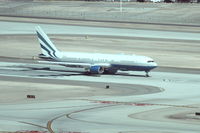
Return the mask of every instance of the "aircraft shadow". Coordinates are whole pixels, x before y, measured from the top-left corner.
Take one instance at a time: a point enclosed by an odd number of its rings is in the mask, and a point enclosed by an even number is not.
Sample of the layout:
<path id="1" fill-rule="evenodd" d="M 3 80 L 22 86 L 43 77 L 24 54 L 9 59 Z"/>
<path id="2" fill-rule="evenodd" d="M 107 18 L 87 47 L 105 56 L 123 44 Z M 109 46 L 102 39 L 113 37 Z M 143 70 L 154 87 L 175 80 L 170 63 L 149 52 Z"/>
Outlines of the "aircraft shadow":
<path id="1" fill-rule="evenodd" d="M 61 70 L 51 69 L 48 67 L 39 68 L 31 67 L 25 67 L 23 68 L 27 68 L 31 70 L 19 70 L 22 71 L 39 70 L 44 70 L 58 72 L 64 72 L 64 74 L 54 74 L 48 75 L 49 74 L 44 75 L 46 74 L 42 75 L 38 75 L 38 76 L 43 77 L 47 77 L 52 76 L 56 77 L 57 76 L 81 76 L 79 75 L 91 76 L 98 77 L 102 75 L 98 74 L 90 74 L 86 72 L 82 72 L 67 70 Z M 102 74 L 105 75 L 114 75 L 123 76 L 127 76 L 131 77 L 129 76 L 136 77 L 147 77 L 144 75 L 132 74 L 124 72 L 118 72 L 115 74 Z M 67 74 L 68 73 L 70 74 Z"/>
<path id="2" fill-rule="evenodd" d="M 144 75 L 132 74 L 127 73 L 123 73 L 119 72 L 121 73 L 117 73 L 113 75 L 125 76 L 129 76 L 130 78 L 130 76 L 137 77 L 147 77 Z M 108 74 L 106 75 L 110 75 L 112 74 Z"/>

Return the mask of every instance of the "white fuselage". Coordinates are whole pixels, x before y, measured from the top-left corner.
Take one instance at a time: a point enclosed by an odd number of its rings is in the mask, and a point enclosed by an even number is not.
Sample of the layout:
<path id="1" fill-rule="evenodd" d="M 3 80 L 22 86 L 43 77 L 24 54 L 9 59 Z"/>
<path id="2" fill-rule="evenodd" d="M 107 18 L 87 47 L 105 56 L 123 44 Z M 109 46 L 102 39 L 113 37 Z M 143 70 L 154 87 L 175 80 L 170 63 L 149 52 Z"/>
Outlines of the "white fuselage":
<path id="1" fill-rule="evenodd" d="M 65 62 L 80 63 L 89 63 L 91 64 L 106 63 L 111 65 L 111 67 L 116 67 L 116 68 L 125 70 L 127 67 L 127 70 L 134 70 L 145 71 L 149 71 L 154 68 L 158 66 L 157 65 L 150 57 L 134 55 L 116 54 L 109 54 L 93 53 L 89 53 L 71 52 L 60 52 L 59 54 L 55 54 L 59 57 L 59 61 Z"/>

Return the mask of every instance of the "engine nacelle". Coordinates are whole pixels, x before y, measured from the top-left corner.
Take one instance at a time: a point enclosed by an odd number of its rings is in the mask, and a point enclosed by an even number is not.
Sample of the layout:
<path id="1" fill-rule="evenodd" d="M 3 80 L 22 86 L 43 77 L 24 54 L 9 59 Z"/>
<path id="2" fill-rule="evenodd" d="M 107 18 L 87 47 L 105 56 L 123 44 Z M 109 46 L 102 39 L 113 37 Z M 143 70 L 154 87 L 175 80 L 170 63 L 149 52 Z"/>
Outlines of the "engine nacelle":
<path id="1" fill-rule="evenodd" d="M 102 74 L 104 72 L 104 68 L 100 66 L 91 66 L 90 69 L 90 73 L 93 74 Z"/>

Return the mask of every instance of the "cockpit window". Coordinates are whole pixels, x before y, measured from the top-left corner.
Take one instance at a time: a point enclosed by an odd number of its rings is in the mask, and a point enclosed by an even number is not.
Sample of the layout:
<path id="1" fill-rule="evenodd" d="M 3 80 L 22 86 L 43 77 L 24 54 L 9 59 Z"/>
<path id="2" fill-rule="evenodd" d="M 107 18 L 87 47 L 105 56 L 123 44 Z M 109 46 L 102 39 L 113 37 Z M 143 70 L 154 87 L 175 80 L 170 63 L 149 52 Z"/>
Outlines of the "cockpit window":
<path id="1" fill-rule="evenodd" d="M 153 60 L 148 60 L 150 61 L 146 61 L 149 63 L 154 62 Z"/>

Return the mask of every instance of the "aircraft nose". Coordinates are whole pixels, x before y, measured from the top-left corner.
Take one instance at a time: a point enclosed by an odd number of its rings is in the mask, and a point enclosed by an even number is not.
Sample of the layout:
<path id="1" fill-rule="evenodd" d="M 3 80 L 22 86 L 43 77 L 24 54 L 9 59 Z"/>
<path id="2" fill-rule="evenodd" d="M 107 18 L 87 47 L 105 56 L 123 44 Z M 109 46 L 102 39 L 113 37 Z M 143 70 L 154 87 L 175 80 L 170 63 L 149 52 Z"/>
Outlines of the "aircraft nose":
<path id="1" fill-rule="evenodd" d="M 152 67 L 156 68 L 158 66 L 156 62 L 155 61 L 152 65 Z"/>

